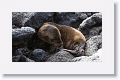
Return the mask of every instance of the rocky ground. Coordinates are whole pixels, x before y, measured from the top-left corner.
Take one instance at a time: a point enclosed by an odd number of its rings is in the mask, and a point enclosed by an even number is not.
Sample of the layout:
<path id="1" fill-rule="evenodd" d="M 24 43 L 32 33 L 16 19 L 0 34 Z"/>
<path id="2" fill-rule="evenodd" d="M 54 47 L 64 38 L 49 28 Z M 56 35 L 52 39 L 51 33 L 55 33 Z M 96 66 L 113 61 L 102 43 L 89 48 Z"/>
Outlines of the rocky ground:
<path id="1" fill-rule="evenodd" d="M 15 62 L 74 62 L 91 61 L 102 61 L 102 14 L 98 12 L 13 12 L 12 15 L 12 61 Z M 66 51 L 61 49 L 61 50 L 53 54 L 50 54 L 49 52 L 51 45 L 42 41 L 43 40 L 38 39 L 38 37 L 36 34 L 38 30 L 45 22 L 53 22 L 59 24 L 67 25 L 75 28 L 81 31 L 85 36 L 87 40 L 85 45 L 83 47 L 84 51 L 85 49 L 85 54 L 81 56 L 76 56 Z"/>

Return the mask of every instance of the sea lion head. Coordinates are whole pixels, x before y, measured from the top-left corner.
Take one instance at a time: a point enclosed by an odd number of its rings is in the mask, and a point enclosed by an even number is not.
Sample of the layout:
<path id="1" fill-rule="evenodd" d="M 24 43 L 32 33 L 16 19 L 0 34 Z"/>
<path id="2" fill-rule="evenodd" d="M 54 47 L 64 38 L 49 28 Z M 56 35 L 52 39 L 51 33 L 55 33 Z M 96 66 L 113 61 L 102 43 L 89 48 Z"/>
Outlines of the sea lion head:
<path id="1" fill-rule="evenodd" d="M 53 45 L 55 47 L 61 47 L 63 44 L 61 37 L 60 30 L 59 32 L 58 28 L 53 25 L 51 25 L 46 23 L 44 24 L 43 25 L 39 30 L 38 33 L 38 37 L 42 40 L 48 43 Z"/>

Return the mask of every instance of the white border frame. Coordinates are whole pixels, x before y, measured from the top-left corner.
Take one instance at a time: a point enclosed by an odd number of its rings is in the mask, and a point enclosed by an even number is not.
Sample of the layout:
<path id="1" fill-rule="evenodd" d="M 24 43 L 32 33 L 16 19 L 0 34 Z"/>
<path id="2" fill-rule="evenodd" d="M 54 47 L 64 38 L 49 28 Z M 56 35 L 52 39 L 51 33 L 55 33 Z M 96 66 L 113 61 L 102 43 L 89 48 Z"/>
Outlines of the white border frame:
<path id="1" fill-rule="evenodd" d="M 1 0 L 0 3 L 0 9 L 1 13 L 0 18 L 0 37 L 1 35 L 0 44 L 0 73 L 5 74 L 114 74 L 114 5 L 112 0 L 68 0 L 44 0 Z M 102 62 L 12 62 L 12 26 L 12 12 L 95 12 L 101 12 L 102 14 L 102 49 L 103 55 Z"/>

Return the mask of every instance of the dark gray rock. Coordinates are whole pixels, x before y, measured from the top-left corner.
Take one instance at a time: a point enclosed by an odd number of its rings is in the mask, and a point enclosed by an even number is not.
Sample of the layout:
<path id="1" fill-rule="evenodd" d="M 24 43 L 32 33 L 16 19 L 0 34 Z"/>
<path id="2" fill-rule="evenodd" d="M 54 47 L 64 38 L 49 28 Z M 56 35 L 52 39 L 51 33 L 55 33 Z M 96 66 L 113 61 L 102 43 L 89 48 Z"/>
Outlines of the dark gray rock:
<path id="1" fill-rule="evenodd" d="M 30 19 L 26 21 L 24 25 L 25 26 L 29 26 L 36 29 L 40 28 L 43 24 L 43 23 L 48 22 L 52 22 L 53 21 L 53 17 L 54 13 L 52 12 L 37 12 L 29 18 Z"/>
<path id="2" fill-rule="evenodd" d="M 97 35 L 101 35 L 100 34 L 102 31 L 102 26 L 98 26 L 100 27 L 94 27 L 90 30 L 89 34 L 93 36 Z"/>
<path id="3" fill-rule="evenodd" d="M 75 57 L 68 52 L 63 50 L 60 51 L 52 55 L 48 58 L 47 62 L 68 62 L 70 61 Z"/>
<path id="4" fill-rule="evenodd" d="M 20 28 L 12 29 L 12 45 L 16 45 L 14 46 L 22 44 L 26 44 L 26 43 L 32 36 L 35 32 L 35 29 L 28 27 L 22 27 Z"/>
<path id="5" fill-rule="evenodd" d="M 12 61 L 15 62 L 34 62 L 34 61 L 30 59 L 23 55 L 19 55 L 17 56 L 13 56 Z"/>
<path id="6" fill-rule="evenodd" d="M 75 12 L 82 21 L 96 13 L 98 12 Z"/>
<path id="7" fill-rule="evenodd" d="M 102 14 L 100 13 L 97 13 L 93 14 L 93 15 L 89 17 L 84 20 L 82 20 L 84 21 L 80 24 L 79 29 L 85 36 L 87 40 L 88 39 L 93 36 L 98 35 L 102 32 Z"/>
<path id="8" fill-rule="evenodd" d="M 19 28 L 17 26 L 13 25 L 12 24 L 12 29 L 17 28 Z"/>
<path id="9" fill-rule="evenodd" d="M 88 39 L 94 36 L 100 35 L 100 34 L 102 31 L 102 26 L 98 26 L 100 27 L 95 27 L 91 28 L 89 32 Z"/>
<path id="10" fill-rule="evenodd" d="M 98 12 L 82 12 L 84 13 L 89 17 L 96 13 L 100 13 Z"/>
<path id="11" fill-rule="evenodd" d="M 81 23 L 80 19 L 78 14 L 74 12 L 58 12 L 60 13 L 56 13 L 54 20 L 54 22 L 58 24 L 70 26 L 76 28 L 78 28 L 80 23 Z"/>
<path id="12" fill-rule="evenodd" d="M 87 18 L 88 17 L 86 13 L 80 13 L 78 14 L 80 19 L 83 20 Z"/>
<path id="13" fill-rule="evenodd" d="M 33 14 L 34 16 L 34 12 L 12 12 L 12 25 L 18 26 L 17 27 L 19 28 L 23 26 L 24 26 L 25 22 L 28 20 L 29 20 L 29 19 Z M 12 27 L 15 28 L 14 26 Z"/>
<path id="14" fill-rule="evenodd" d="M 28 42 L 27 45 L 28 49 L 32 50 L 37 49 L 42 49 L 46 51 L 47 52 L 49 52 L 50 48 L 51 45 L 46 42 L 43 41 L 39 38 L 38 37 L 36 32 Z"/>
<path id="15" fill-rule="evenodd" d="M 91 16 L 87 18 L 80 24 L 79 29 L 81 30 L 83 28 L 91 28 L 96 25 L 99 26 L 103 25 L 102 24 L 102 13 L 96 13 Z"/>
<path id="16" fill-rule="evenodd" d="M 89 29 L 90 28 L 85 28 L 81 30 L 80 30 L 84 35 L 86 39 L 89 39 L 94 36 L 101 35 L 102 31 L 102 26 L 94 26 L 93 28 Z"/>
<path id="17" fill-rule="evenodd" d="M 22 55 L 29 56 L 30 52 L 31 51 L 27 48 L 19 48 L 14 52 L 16 53 L 12 56 Z"/>
<path id="18" fill-rule="evenodd" d="M 48 57 L 48 53 L 41 49 L 36 49 L 31 53 L 30 57 L 31 59 L 37 62 L 41 62 L 46 61 L 46 60 Z"/>
<path id="19" fill-rule="evenodd" d="M 97 35 L 99 36 L 95 36 L 91 37 L 88 41 L 87 39 L 85 50 L 85 54 L 86 56 L 90 56 L 94 54 L 96 51 L 102 47 L 102 35 Z"/>

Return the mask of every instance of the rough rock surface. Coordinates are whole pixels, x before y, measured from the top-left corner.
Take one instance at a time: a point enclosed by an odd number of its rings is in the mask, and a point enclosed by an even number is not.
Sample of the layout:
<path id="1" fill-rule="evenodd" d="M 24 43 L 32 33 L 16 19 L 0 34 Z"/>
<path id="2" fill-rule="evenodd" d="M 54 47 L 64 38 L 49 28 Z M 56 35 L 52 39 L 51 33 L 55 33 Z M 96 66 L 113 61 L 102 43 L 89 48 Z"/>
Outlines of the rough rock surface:
<path id="1" fill-rule="evenodd" d="M 30 58 L 35 61 L 38 62 L 46 61 L 46 60 L 48 57 L 48 53 L 41 49 L 37 49 L 33 50 L 34 51 L 30 54 Z"/>
<path id="2" fill-rule="evenodd" d="M 77 57 L 71 60 L 73 62 L 80 62 L 84 61 L 89 62 L 87 61 L 92 62 L 98 62 L 96 61 L 101 62 L 102 58 L 102 49 L 99 49 L 96 53 L 91 56 L 85 56 Z"/>
<path id="3" fill-rule="evenodd" d="M 82 21 L 96 13 L 98 12 L 75 12 L 79 17 Z"/>
<path id="4" fill-rule="evenodd" d="M 37 12 L 29 18 L 30 19 L 26 21 L 24 25 L 25 26 L 29 26 L 33 28 L 37 29 L 42 26 L 43 23 L 46 22 L 52 22 L 53 21 L 53 17 L 54 13 L 50 12 Z"/>
<path id="5" fill-rule="evenodd" d="M 70 53 L 63 50 L 60 51 L 52 55 L 48 58 L 47 62 L 66 62 L 71 61 L 74 57 L 74 56 L 70 54 Z"/>
<path id="6" fill-rule="evenodd" d="M 15 62 L 34 62 L 34 61 L 30 59 L 23 55 L 19 55 L 17 56 L 13 56 L 12 61 Z"/>
<path id="7" fill-rule="evenodd" d="M 102 14 L 101 13 L 97 13 L 95 14 L 94 14 L 88 18 L 83 21 L 80 25 L 79 27 L 80 29 L 83 28 L 91 28 L 93 26 L 97 25 L 97 26 L 102 24 Z"/>
<path id="8" fill-rule="evenodd" d="M 88 56 L 92 55 L 93 54 L 99 49 L 101 48 L 102 42 L 102 36 L 100 35 L 96 36 L 91 37 L 88 41 L 87 39 L 85 50 L 85 55 Z"/>
<path id="9" fill-rule="evenodd" d="M 22 27 L 20 28 L 12 29 L 12 45 L 26 44 L 26 43 L 32 36 L 35 32 L 35 29 L 28 27 Z"/>
<path id="10" fill-rule="evenodd" d="M 18 27 L 20 28 L 20 27 L 24 26 L 25 22 L 28 22 L 26 21 L 30 19 L 29 18 L 33 15 L 34 15 L 34 12 L 12 12 L 12 25 L 14 25 Z M 15 28 L 14 26 L 12 27 Z"/>
<path id="11" fill-rule="evenodd" d="M 78 27 L 80 23 L 80 20 L 78 14 L 74 13 L 75 12 L 68 13 L 70 12 L 59 12 L 61 13 L 56 13 L 56 16 L 54 22 L 55 20 L 55 24 L 56 23 L 64 25 L 68 25 L 71 26 L 75 28 L 79 28 Z"/>
<path id="12" fill-rule="evenodd" d="M 102 26 L 98 26 L 100 27 L 93 27 L 89 32 L 89 37 L 94 36 L 100 35 L 100 34 L 102 31 Z"/>
<path id="13" fill-rule="evenodd" d="M 79 29 L 86 37 L 88 39 L 93 36 L 98 35 L 99 35 L 102 30 L 102 14 L 100 13 L 96 13 L 91 16 L 82 21 L 83 22 L 79 25 Z"/>
<path id="14" fill-rule="evenodd" d="M 85 19 L 93 14 L 92 12 L 84 13 L 86 12 L 58 12 L 60 13 L 56 13 L 54 20 L 54 22 L 59 24 L 71 26 L 75 28 L 78 28 L 79 24 Z"/>
<path id="15" fill-rule="evenodd" d="M 14 53 L 13 56 L 22 55 L 28 56 L 30 52 L 31 51 L 27 48 L 19 48 L 15 51 L 15 55 Z"/>

